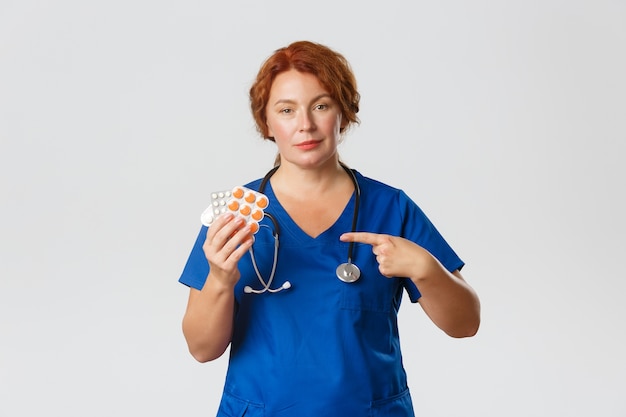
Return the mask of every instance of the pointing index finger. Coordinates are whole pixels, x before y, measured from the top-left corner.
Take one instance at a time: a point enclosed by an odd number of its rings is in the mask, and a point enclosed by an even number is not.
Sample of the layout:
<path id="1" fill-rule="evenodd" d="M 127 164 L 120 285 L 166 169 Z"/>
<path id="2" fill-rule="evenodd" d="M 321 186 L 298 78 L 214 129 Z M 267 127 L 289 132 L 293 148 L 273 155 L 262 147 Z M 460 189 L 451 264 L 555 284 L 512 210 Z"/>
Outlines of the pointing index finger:
<path id="1" fill-rule="evenodd" d="M 346 242 L 356 242 L 368 244 L 375 245 L 379 243 L 379 234 L 368 232 L 349 232 L 341 235 L 339 240 Z"/>

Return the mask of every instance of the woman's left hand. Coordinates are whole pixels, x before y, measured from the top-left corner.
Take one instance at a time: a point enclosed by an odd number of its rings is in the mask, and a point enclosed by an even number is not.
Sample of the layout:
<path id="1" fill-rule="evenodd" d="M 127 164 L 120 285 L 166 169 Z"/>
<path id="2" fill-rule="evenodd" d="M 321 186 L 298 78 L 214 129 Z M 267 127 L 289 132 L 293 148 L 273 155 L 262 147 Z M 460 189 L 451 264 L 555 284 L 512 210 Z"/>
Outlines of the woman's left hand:
<path id="1" fill-rule="evenodd" d="M 386 277 L 413 277 L 417 278 L 428 274 L 428 269 L 434 266 L 435 260 L 425 249 L 413 242 L 407 239 L 395 236 L 366 232 L 349 232 L 341 235 L 340 240 L 346 242 L 357 242 L 371 245 L 373 254 L 374 254 L 379 265 L 379 270 L 382 275 Z"/>

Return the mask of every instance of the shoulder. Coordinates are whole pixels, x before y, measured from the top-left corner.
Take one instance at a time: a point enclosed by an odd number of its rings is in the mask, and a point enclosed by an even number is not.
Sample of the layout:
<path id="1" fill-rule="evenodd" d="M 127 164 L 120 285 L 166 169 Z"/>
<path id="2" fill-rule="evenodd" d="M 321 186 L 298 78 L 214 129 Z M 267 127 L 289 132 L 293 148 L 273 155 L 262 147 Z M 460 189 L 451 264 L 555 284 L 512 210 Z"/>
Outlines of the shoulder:
<path id="1" fill-rule="evenodd" d="M 256 191 L 260 190 L 259 189 L 263 178 L 258 178 L 256 179 L 251 181 L 242 185 L 245 187 Z"/>
<path id="2" fill-rule="evenodd" d="M 355 170 L 355 175 L 362 192 L 365 192 L 371 195 L 378 197 L 382 197 L 384 196 L 388 198 L 390 197 L 407 198 L 403 190 L 380 181 L 363 175 L 358 171 Z"/>
<path id="3" fill-rule="evenodd" d="M 417 203 L 402 189 L 369 177 L 364 176 L 357 171 L 354 171 L 361 190 L 361 201 L 367 209 L 372 209 L 388 213 L 397 213 L 400 218 L 411 217 L 418 215 L 419 218 L 425 215 Z"/>

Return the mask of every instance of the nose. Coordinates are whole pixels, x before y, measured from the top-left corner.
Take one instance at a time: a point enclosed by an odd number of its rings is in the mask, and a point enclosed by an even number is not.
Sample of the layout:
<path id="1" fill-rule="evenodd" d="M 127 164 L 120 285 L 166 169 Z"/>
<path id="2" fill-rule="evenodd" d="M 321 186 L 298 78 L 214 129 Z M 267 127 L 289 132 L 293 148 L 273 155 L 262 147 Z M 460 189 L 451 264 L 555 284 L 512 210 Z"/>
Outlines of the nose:
<path id="1" fill-rule="evenodd" d="M 308 131 L 313 130 L 315 129 L 315 125 L 313 116 L 310 112 L 306 111 L 300 113 L 300 130 L 303 131 Z"/>

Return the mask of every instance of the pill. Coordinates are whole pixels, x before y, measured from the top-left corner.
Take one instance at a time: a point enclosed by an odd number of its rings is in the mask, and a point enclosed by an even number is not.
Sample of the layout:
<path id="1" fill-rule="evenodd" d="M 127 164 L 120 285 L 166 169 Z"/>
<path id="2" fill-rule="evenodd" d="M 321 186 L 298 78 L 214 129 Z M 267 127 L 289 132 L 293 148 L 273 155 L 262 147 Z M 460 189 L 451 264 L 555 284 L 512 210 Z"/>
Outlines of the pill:
<path id="1" fill-rule="evenodd" d="M 232 192 L 232 196 L 238 199 L 240 199 L 244 196 L 244 192 L 243 188 L 239 187 L 235 187 Z"/>
<path id="2" fill-rule="evenodd" d="M 256 210 L 253 210 L 250 216 L 252 219 L 258 222 L 259 221 L 263 218 L 264 214 L 262 210 L 258 209 L 254 209 Z"/>
<path id="3" fill-rule="evenodd" d="M 256 201 L 256 196 L 254 193 L 250 192 L 248 192 L 245 196 L 245 201 L 249 203 L 254 203 L 255 199 Z"/>
<path id="4" fill-rule="evenodd" d="M 267 198 L 268 197 L 262 196 L 257 199 L 256 204 L 260 209 L 264 209 L 268 207 L 269 202 Z"/>
<path id="5" fill-rule="evenodd" d="M 239 202 L 237 200 L 233 200 L 228 204 L 228 208 L 229 210 L 234 212 L 238 210 L 240 205 L 239 206 Z"/>

